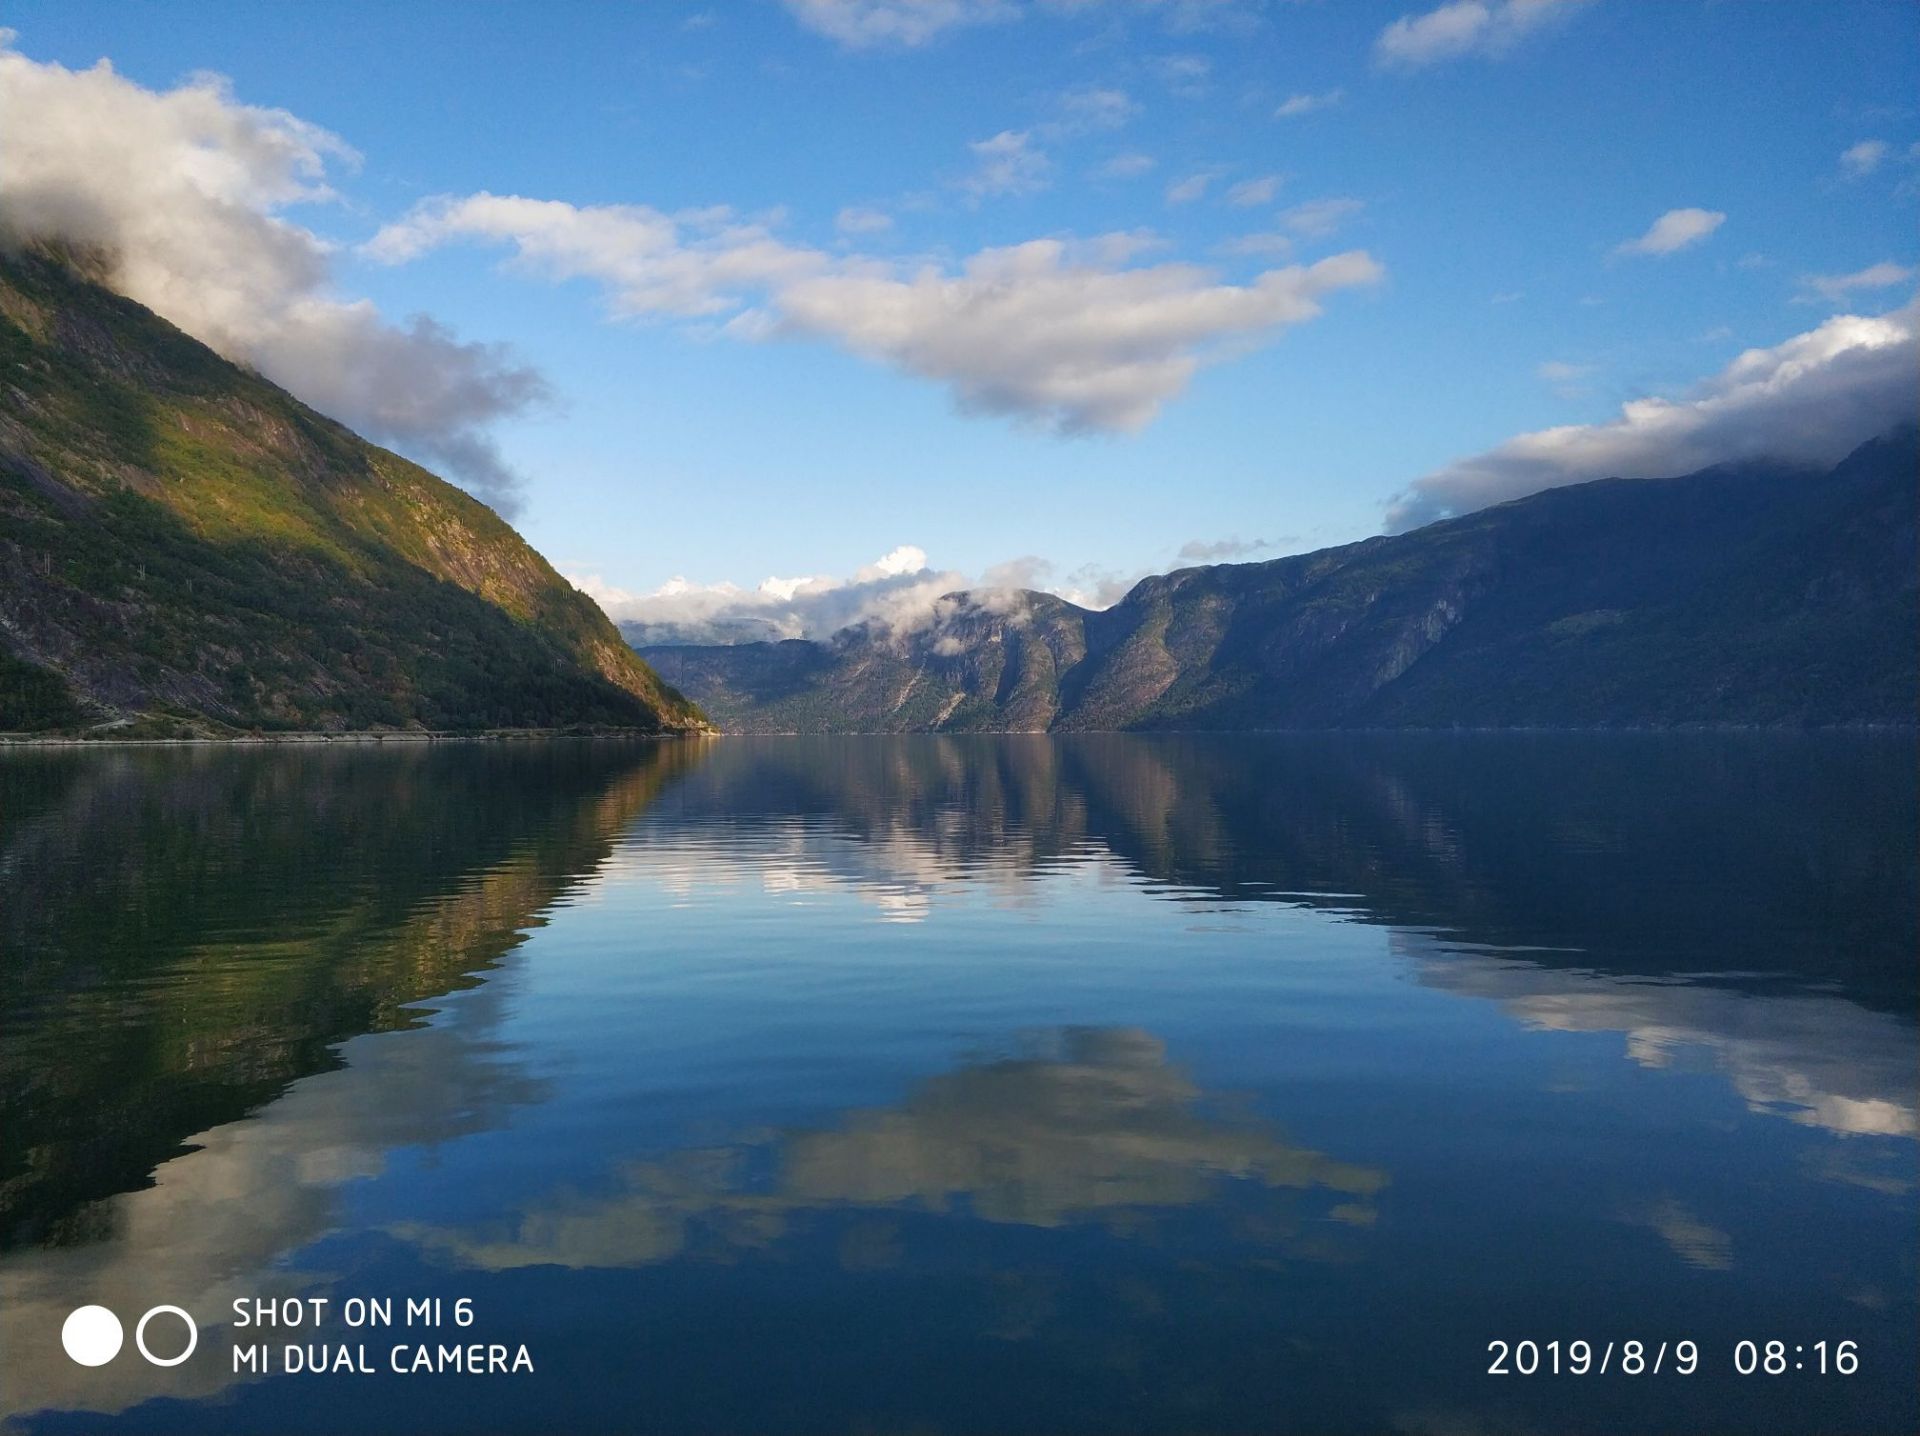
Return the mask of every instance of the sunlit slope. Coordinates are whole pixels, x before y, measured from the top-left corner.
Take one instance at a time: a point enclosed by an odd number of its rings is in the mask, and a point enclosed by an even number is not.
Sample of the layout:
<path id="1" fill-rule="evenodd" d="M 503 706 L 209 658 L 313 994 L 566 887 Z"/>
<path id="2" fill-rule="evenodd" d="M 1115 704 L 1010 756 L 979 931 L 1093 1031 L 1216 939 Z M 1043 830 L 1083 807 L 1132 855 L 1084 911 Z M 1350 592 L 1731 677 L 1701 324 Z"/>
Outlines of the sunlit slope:
<path id="1" fill-rule="evenodd" d="M 1092 613 L 1045 594 L 955 597 L 932 625 L 910 633 L 851 628 L 828 641 L 640 650 L 728 728 L 767 731 L 1050 730 L 1912 724 L 1920 688 L 1920 566 L 1915 550 L 1920 443 L 1910 426 L 1866 445 L 1827 473 L 1756 462 L 1662 480 L 1610 480 L 1560 488 L 1407 533 L 1264 563 L 1197 567 L 1143 580 L 1114 608 Z"/>
<path id="2" fill-rule="evenodd" d="M 699 713 L 633 654 L 598 608 L 569 585 L 490 508 L 417 466 L 367 442 L 86 276 L 84 259 L 0 253 L 0 696 L 0 729 L 74 728 L 133 718 L 139 731 L 558 727 L 587 724 L 659 731 L 699 726 Z"/>

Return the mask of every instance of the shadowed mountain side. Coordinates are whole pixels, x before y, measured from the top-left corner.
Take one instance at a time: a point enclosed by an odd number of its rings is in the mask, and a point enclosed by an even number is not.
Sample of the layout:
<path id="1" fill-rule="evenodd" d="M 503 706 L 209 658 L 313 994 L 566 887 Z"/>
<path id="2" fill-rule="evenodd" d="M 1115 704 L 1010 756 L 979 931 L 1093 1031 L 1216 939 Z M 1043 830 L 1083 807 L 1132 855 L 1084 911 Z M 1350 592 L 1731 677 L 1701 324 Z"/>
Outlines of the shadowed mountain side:
<path id="1" fill-rule="evenodd" d="M 1611 480 L 1558 489 L 1405 534 L 1265 563 L 1194 568 L 1143 580 L 1114 608 L 1094 613 L 1036 592 L 953 595 L 928 626 L 907 635 L 869 626 L 844 630 L 826 642 L 642 648 L 644 656 L 731 731 L 995 731 L 1393 727 L 1588 727 L 1873 724 L 1911 725 L 1920 684 L 1920 562 L 1915 562 L 1920 430 L 1908 427 L 1866 445 L 1827 474 L 1756 463 L 1663 480 Z"/>
<path id="2" fill-rule="evenodd" d="M 702 727 L 700 715 L 629 650 L 609 621 L 488 507 L 408 461 L 370 444 L 84 275 L 86 258 L 40 252 L 0 254 L 0 620 L 0 730 L 72 729 L 119 722 L 150 733 L 389 728 L 471 729 L 597 725 L 653 731 Z"/>
<path id="3" fill-rule="evenodd" d="M 521 941 L 539 913 L 594 871 L 635 816 L 703 754 L 697 745 L 580 744 L 245 751 L 22 752 L 9 755 L 8 792 L 21 794 L 0 839 L 10 898 L 0 911 L 0 1126 L 7 1134 L 0 1176 L 0 1247 L 54 1240 L 97 1199 L 141 1184 L 187 1135 L 237 1118 L 278 1096 L 294 1079 L 338 1065 L 333 1046 L 352 1035 L 417 1026 L 421 1001 L 467 985 Z M 71 1142 L 71 1113 L 88 1113 L 89 1142 Z"/>

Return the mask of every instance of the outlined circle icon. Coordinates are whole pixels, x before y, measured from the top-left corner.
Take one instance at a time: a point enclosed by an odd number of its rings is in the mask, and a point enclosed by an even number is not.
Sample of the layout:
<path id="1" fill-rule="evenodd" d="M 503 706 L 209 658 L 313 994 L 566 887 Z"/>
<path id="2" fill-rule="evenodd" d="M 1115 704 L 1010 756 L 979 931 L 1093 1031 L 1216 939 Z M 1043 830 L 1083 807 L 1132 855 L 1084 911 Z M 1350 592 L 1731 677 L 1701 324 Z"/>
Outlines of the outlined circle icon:
<path id="1" fill-rule="evenodd" d="M 120 1320 L 110 1309 L 99 1305 L 86 1305 L 72 1311 L 63 1324 L 61 1335 L 62 1344 L 67 1354 L 75 1363 L 89 1367 L 103 1366 L 119 1353 L 124 1341 L 124 1332 Z"/>
<path id="2" fill-rule="evenodd" d="M 141 1318 L 136 1328 L 135 1343 L 142 1356 L 151 1364 L 162 1367 L 173 1367 L 185 1362 L 196 1348 L 198 1336 L 197 1325 L 189 1313 L 177 1306 L 162 1304 L 149 1309 Z M 188 1339 L 186 1347 L 176 1356 L 169 1358 L 156 1357 L 148 1348 L 144 1339 L 148 1324 L 156 1315 L 171 1314 L 179 1317 L 186 1326 Z"/>

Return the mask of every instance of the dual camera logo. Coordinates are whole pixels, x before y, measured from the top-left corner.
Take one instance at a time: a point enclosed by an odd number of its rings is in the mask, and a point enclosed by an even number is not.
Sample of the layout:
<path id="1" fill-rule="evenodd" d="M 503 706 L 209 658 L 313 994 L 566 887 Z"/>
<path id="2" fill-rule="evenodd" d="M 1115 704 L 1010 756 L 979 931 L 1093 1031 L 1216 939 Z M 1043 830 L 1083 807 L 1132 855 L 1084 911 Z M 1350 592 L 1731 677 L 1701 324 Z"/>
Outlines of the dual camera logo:
<path id="1" fill-rule="evenodd" d="M 172 1367 L 184 1363 L 196 1349 L 198 1336 L 197 1325 L 190 1314 L 178 1306 L 158 1305 L 145 1312 L 136 1325 L 134 1339 L 136 1347 L 143 1358 L 157 1367 Z M 99 1367 L 111 1361 L 125 1344 L 122 1322 L 113 1311 L 101 1305 L 87 1305 L 74 1310 L 63 1324 L 61 1336 L 65 1351 L 75 1363 L 89 1367 Z M 156 1356 L 149 1348 L 145 1339 L 149 1325 L 156 1317 L 169 1315 L 177 1318 L 186 1326 L 186 1347 L 177 1355 L 169 1357 Z"/>

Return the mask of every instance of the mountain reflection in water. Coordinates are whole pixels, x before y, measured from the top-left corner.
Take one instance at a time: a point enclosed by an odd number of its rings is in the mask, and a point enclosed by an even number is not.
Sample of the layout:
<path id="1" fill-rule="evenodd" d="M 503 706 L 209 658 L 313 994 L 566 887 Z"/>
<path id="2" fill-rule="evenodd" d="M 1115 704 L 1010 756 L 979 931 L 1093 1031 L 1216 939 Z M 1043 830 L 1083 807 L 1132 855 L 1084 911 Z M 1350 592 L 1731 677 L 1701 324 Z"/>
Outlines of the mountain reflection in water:
<path id="1" fill-rule="evenodd" d="M 0 753 L 0 1411 L 22 1430 L 132 1430 L 573 1429 L 1380 1430 L 1620 1428 L 1897 1430 L 1914 1424 L 1916 1101 L 1917 791 L 1906 742 L 1860 737 L 1565 735 L 1192 738 L 1085 736 Z M 235 1296 L 467 1294 L 484 1315 L 472 1339 L 528 1342 L 540 1373 L 506 1380 L 234 1378 L 227 1352 Z M 1712 1346 L 1713 1371 L 1661 1393 L 1488 1386 L 1487 1339 L 1685 1335 Z M 61 1317 L 88 1300 L 128 1313 L 168 1300 L 201 1320 L 202 1352 L 182 1368 L 74 1366 L 58 1348 Z M 1728 1372 L 1735 1339 L 1795 1334 L 1863 1342 L 1862 1376 L 1772 1397 Z"/>

